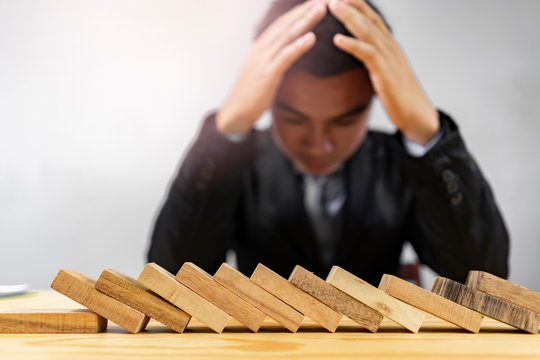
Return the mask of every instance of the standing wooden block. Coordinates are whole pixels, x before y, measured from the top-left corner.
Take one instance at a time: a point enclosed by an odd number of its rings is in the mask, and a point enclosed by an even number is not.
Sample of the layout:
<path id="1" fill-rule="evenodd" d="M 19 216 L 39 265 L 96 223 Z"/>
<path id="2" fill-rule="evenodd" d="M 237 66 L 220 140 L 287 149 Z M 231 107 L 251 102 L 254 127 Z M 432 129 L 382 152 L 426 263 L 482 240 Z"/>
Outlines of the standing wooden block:
<path id="1" fill-rule="evenodd" d="M 145 328 L 150 319 L 142 313 L 95 289 L 95 281 L 81 273 L 73 270 L 60 270 L 56 277 L 51 285 L 53 289 L 77 302 L 98 314 L 110 320 L 125 329 L 133 333 L 139 332 Z"/>
<path id="2" fill-rule="evenodd" d="M 497 297 L 516 305 L 526 308 L 537 313 L 540 313 L 540 293 L 534 291 L 510 282 L 489 273 L 480 271 L 470 271 L 467 280 L 466 285 L 483 292 Z"/>
<path id="3" fill-rule="evenodd" d="M 431 291 L 446 298 L 480 313 L 530 333 L 538 333 L 540 322 L 540 315 L 529 310 L 515 305 L 493 296 L 446 278 L 438 278 L 434 280 Z"/>
<path id="4" fill-rule="evenodd" d="M 112 297 L 158 321 L 177 332 L 182 333 L 187 325 L 192 316 L 161 298 L 138 282 L 134 279 L 115 270 L 110 269 L 103 271 L 96 283 L 96 289 Z"/>
<path id="5" fill-rule="evenodd" d="M 305 292 L 301 290 L 276 273 L 259 263 L 251 277 L 251 281 L 263 288 L 275 296 L 310 318 L 331 332 L 335 332 L 343 316 Z"/>
<path id="6" fill-rule="evenodd" d="M 251 282 L 249 278 L 237 270 L 225 263 L 223 263 L 214 276 L 213 279 L 267 315 L 272 318 L 292 332 L 296 332 L 304 318 L 303 314 L 300 313 L 256 284 Z"/>
<path id="7" fill-rule="evenodd" d="M 327 281 L 328 283 L 382 314 L 414 333 L 418 332 L 424 318 L 423 314 L 417 311 L 400 301 L 395 299 L 389 295 L 341 268 L 337 266 L 334 266 L 328 276 Z"/>
<path id="8" fill-rule="evenodd" d="M 265 314 L 245 301 L 237 295 L 227 289 L 212 279 L 212 276 L 191 262 L 185 262 L 175 277 L 175 279 L 221 309 L 254 332 L 258 331 L 266 316 Z"/>
<path id="9" fill-rule="evenodd" d="M 95 313 L 85 309 L 78 310 L 21 310 L 3 313 L 0 313 L 0 333 L 4 333 L 47 334 L 69 334 L 92 333 L 99 333 L 107 328 L 107 319 Z"/>
<path id="10" fill-rule="evenodd" d="M 138 278 L 139 282 L 163 298 L 204 323 L 217 333 L 221 333 L 226 325 L 230 318 L 226 313 L 205 299 L 183 285 L 177 281 L 171 273 L 154 263 L 147 264 Z"/>
<path id="11" fill-rule="evenodd" d="M 333 309 L 338 312 L 346 316 L 372 332 L 377 331 L 383 319 L 382 315 L 376 311 L 334 287 L 315 275 L 300 266 L 296 266 L 289 278 L 291 283 Z"/>
<path id="12" fill-rule="evenodd" d="M 392 275 L 384 274 L 378 287 L 391 296 L 447 321 L 471 332 L 478 333 L 483 319 L 482 315 L 465 307 L 408 282 Z"/>

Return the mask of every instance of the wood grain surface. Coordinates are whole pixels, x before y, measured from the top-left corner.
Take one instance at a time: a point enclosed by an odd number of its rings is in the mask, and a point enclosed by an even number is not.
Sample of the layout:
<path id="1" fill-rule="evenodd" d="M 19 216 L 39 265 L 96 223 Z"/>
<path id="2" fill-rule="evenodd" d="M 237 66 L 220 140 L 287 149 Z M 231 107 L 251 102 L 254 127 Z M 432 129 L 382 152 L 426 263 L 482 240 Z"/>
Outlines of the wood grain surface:
<path id="1" fill-rule="evenodd" d="M 87 309 L 80 309 L 78 310 L 19 310 L 0 313 L 0 333 L 49 334 L 69 334 L 92 333 L 99 333 L 107 328 L 107 319 Z"/>
<path id="2" fill-rule="evenodd" d="M 310 319 L 306 318 L 297 333 L 284 332 L 283 326 L 268 317 L 258 333 L 246 332 L 244 326 L 232 319 L 222 334 L 217 334 L 196 318 L 192 318 L 183 334 L 178 334 L 152 319 L 145 330 L 137 334 L 129 334 L 111 322 L 106 331 L 98 334 L 37 335 L 27 334 L 0 334 L 0 358 L 21 360 L 36 359 L 128 360 L 151 359 L 235 359 L 360 359 L 434 359 L 438 360 L 465 359 L 486 360 L 501 359 L 540 360 L 540 335 L 531 335 L 489 318 L 485 318 L 479 334 L 472 334 L 427 313 L 419 333 L 412 334 L 388 319 L 384 319 L 377 333 L 371 333 L 347 318 L 343 318 L 337 331 L 331 335 Z M 9 299 L 0 299 L 0 311 L 36 308 L 61 309 L 77 309 L 81 306 L 55 291 L 45 291 Z"/>
<path id="3" fill-rule="evenodd" d="M 60 270 L 51 285 L 53 289 L 77 302 L 96 313 L 119 325 L 132 333 L 136 333 L 144 329 L 150 319 L 142 313 L 95 289 L 95 281 L 87 276 L 75 270 Z"/>
<path id="4" fill-rule="evenodd" d="M 251 281 L 247 276 L 225 263 L 223 263 L 214 275 L 213 279 L 264 313 L 269 316 L 292 332 L 296 332 L 298 328 L 304 319 L 304 315 L 282 301 Z"/>
<path id="5" fill-rule="evenodd" d="M 192 316 L 166 301 L 132 278 L 113 269 L 109 269 L 102 272 L 95 285 L 96 289 L 143 313 L 147 316 L 156 320 L 176 331 L 182 333 Z"/>
<path id="6" fill-rule="evenodd" d="M 534 334 L 538 333 L 540 322 L 540 314 L 531 311 L 500 299 L 449 279 L 438 277 L 433 281 L 432 292 L 480 313 L 530 333 Z"/>
<path id="7" fill-rule="evenodd" d="M 296 266 L 288 279 L 291 283 L 333 309 L 338 312 L 346 316 L 372 332 L 376 332 L 381 324 L 383 317 L 380 313 L 357 300 L 334 287 L 315 275 L 300 266 Z"/>

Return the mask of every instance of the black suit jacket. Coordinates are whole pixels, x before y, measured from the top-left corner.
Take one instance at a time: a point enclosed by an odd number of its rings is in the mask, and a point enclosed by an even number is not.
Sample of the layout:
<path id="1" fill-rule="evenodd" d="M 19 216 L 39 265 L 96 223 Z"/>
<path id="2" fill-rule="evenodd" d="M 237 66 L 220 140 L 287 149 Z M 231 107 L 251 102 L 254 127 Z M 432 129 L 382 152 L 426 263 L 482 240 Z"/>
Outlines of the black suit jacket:
<path id="1" fill-rule="evenodd" d="M 399 132 L 393 135 L 370 131 L 360 148 L 344 165 L 347 187 L 347 200 L 343 208 L 343 226 L 337 246 L 336 264 L 373 284 L 378 284 L 382 273 L 396 274 L 403 242 L 410 241 L 421 261 L 443 276 L 463 282 L 470 269 L 484 270 L 505 278 L 508 273 L 508 235 L 489 186 L 466 148 L 455 123 L 445 113 L 439 112 L 443 137 L 423 158 L 413 158 L 405 152 Z M 198 137 L 188 153 L 172 186 L 155 224 L 148 259 L 175 273 L 185 261 L 191 261 L 213 273 L 224 260 L 227 248 L 236 250 L 240 271 L 249 276 L 259 261 L 287 278 L 297 263 L 325 278 L 329 270 L 322 262 L 318 245 L 303 205 L 302 179 L 274 143 L 268 131 L 254 131 L 242 142 L 234 144 L 217 131 L 213 112 L 204 121 Z"/>

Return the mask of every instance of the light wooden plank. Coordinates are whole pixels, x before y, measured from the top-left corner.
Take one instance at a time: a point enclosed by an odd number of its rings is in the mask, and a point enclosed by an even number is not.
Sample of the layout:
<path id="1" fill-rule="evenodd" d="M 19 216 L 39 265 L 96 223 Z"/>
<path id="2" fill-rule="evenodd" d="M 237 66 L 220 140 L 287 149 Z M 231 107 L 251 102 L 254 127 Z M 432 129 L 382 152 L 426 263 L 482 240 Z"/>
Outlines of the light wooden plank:
<path id="1" fill-rule="evenodd" d="M 173 275 L 155 263 L 148 263 L 145 267 L 138 278 L 138 282 L 142 284 L 163 298 L 204 323 L 217 333 L 221 333 L 229 320 L 229 315 L 205 299 L 177 281 Z"/>
<path id="2" fill-rule="evenodd" d="M 139 332 L 145 328 L 150 319 L 142 313 L 95 289 L 95 280 L 94 280 L 79 272 L 74 270 L 60 270 L 51 285 L 53 289 L 122 327 L 123 328 L 133 333 Z"/>
<path id="3" fill-rule="evenodd" d="M 531 290 L 486 272 L 480 271 L 470 271 L 467 278 L 466 285 L 483 292 L 497 297 L 516 305 L 526 308 L 537 313 L 540 313 L 540 293 Z"/>
<path id="4" fill-rule="evenodd" d="M 433 293 L 399 278 L 391 275 L 385 274 L 382 278 L 378 288 L 395 298 L 447 321 L 473 333 L 479 333 L 483 318 L 481 314 Z"/>
<path id="5" fill-rule="evenodd" d="M 19 333 L 30 334 L 68 334 L 99 333 L 107 328 L 107 319 L 87 309 L 81 309 L 79 310 L 20 310 L 0 313 L 0 333 L 10 333 L 15 334 Z"/>
<path id="6" fill-rule="evenodd" d="M 254 332 L 258 331 L 266 316 L 263 312 L 259 310 L 247 302 L 237 295 L 227 289 L 217 282 L 213 280 L 212 276 L 191 262 L 187 262 L 182 265 L 176 276 L 176 280 L 201 296 L 234 318 Z"/>
<path id="7" fill-rule="evenodd" d="M 259 263 L 251 277 L 251 281 L 263 288 L 275 296 L 310 318 L 331 332 L 335 332 L 343 316 L 312 296 L 301 290 L 273 271 Z"/>
<path id="8" fill-rule="evenodd" d="M 220 267 L 213 277 L 214 280 L 246 301 L 279 323 L 292 332 L 296 332 L 304 318 L 304 315 L 251 281 L 250 279 L 239 271 L 224 263 Z"/>
<path id="9" fill-rule="evenodd" d="M 437 277 L 434 281 L 431 291 L 450 300 L 467 307 L 484 315 L 495 319 L 517 328 L 533 334 L 537 333 L 540 325 L 540 315 L 522 307 L 515 305 L 493 296 L 446 278 Z"/>
<path id="10" fill-rule="evenodd" d="M 96 289 L 143 313 L 147 316 L 160 322 L 178 333 L 182 333 L 192 316 L 166 301 L 132 278 L 118 271 L 109 269 L 102 272 L 95 285 Z"/>
<path id="11" fill-rule="evenodd" d="M 334 266 L 328 276 L 327 282 L 342 291 L 394 321 L 400 325 L 414 333 L 418 332 L 424 318 L 423 314 L 413 309 L 413 308 L 394 298 L 352 274 L 337 266 Z"/>
<path id="12" fill-rule="evenodd" d="M 371 332 L 376 332 L 381 324 L 383 317 L 380 313 L 362 303 L 331 285 L 307 270 L 300 266 L 296 266 L 290 276 L 289 281 L 300 289 L 309 294 L 328 306 L 351 319 Z"/>

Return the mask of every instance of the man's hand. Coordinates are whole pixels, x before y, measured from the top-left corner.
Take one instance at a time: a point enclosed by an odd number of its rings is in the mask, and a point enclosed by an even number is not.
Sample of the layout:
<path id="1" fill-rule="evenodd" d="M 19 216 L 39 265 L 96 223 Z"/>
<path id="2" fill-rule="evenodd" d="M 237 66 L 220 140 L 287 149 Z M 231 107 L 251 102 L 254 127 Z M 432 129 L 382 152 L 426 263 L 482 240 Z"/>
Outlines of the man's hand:
<path id="1" fill-rule="evenodd" d="M 216 125 L 223 134 L 243 134 L 249 132 L 256 121 L 272 104 L 284 74 L 291 65 L 314 45 L 316 40 L 314 34 L 308 31 L 323 18 L 326 13 L 325 0 L 310 0 L 297 6 L 281 16 L 262 33 L 253 45 L 245 65 L 238 80 L 224 105 L 217 114 Z"/>
<path id="2" fill-rule="evenodd" d="M 337 47 L 357 58 L 365 64 L 369 72 L 373 86 L 387 113 L 396 126 L 409 140 L 425 146 L 435 135 L 439 129 L 438 113 L 430 102 L 414 74 L 403 52 L 377 13 L 363 0 L 330 0 L 329 5 L 330 10 L 335 17 L 340 20 L 354 37 L 336 34 L 333 41 Z"/>

